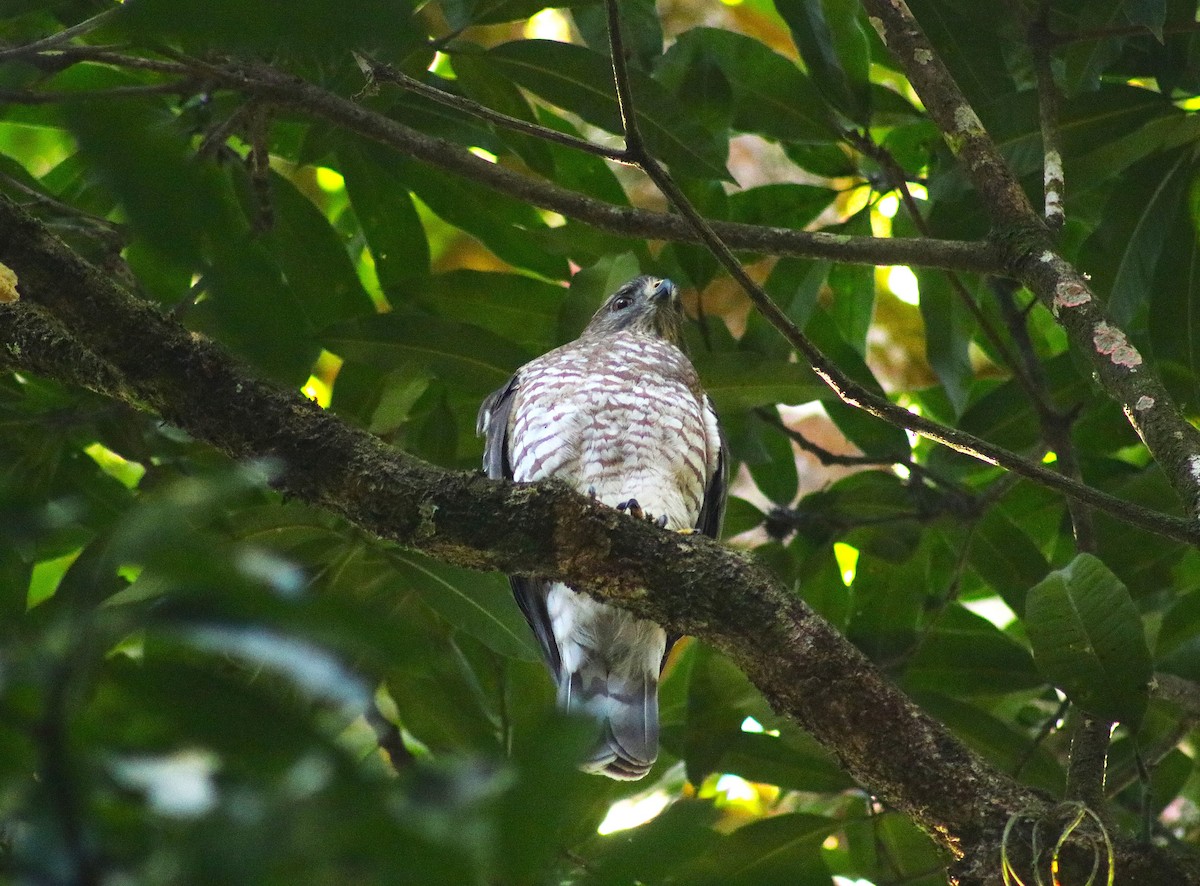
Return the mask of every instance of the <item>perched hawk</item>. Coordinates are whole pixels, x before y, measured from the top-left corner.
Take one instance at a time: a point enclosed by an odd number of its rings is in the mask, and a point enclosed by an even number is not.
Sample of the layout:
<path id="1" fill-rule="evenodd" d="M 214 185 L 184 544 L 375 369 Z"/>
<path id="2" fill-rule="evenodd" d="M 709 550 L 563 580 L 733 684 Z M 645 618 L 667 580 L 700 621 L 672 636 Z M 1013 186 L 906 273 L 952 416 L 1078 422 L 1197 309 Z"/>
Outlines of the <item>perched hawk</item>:
<path id="1" fill-rule="evenodd" d="M 683 315 L 676 287 L 669 281 L 641 275 L 618 289 L 594 316 L 578 339 L 524 365 L 507 384 L 484 400 L 478 419 L 478 432 L 486 436 L 484 468 L 489 477 L 531 482 L 554 476 L 606 504 L 648 518 L 668 529 L 718 535 L 725 505 L 727 459 L 715 412 L 680 344 Z M 644 777 L 658 755 L 658 678 L 669 647 L 678 637 L 668 638 L 661 627 L 557 583 L 512 576 L 513 593 L 535 633 L 558 688 L 558 701 L 565 709 L 586 711 L 602 723 L 602 739 L 584 768 L 619 779 Z"/>

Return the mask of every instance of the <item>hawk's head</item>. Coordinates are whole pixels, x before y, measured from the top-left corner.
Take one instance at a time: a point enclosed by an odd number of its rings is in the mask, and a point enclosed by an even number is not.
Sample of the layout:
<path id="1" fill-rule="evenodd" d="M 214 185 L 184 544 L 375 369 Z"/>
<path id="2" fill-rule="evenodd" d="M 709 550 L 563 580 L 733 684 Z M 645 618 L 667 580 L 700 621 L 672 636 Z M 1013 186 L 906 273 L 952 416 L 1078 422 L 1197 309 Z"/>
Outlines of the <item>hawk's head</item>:
<path id="1" fill-rule="evenodd" d="M 680 342 L 684 317 L 677 287 L 668 279 L 649 276 L 639 276 L 625 284 L 610 296 L 593 317 L 584 331 L 582 336 L 597 337 L 624 331 L 631 331 L 663 338 L 676 344 Z"/>

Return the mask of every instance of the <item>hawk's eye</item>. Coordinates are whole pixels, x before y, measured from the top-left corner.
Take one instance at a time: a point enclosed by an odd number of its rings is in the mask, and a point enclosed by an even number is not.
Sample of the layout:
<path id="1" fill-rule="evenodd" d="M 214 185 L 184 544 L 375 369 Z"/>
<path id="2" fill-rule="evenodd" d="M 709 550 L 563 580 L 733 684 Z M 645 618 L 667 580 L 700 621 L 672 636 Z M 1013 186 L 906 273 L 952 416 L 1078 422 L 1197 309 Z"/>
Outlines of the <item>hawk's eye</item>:
<path id="1" fill-rule="evenodd" d="M 612 311 L 616 312 L 626 309 L 632 305 L 633 300 L 630 296 L 622 295 L 614 299 L 612 305 Z"/>

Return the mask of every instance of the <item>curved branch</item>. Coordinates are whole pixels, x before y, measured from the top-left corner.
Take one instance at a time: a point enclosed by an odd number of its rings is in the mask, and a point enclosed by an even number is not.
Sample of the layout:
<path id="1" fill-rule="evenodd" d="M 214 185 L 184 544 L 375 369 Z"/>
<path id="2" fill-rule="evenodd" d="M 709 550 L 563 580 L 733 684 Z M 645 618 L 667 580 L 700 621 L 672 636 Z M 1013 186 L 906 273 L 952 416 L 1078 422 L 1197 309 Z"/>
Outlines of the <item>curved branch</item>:
<path id="1" fill-rule="evenodd" d="M 695 243 L 702 241 L 686 221 L 675 215 L 608 203 L 512 170 L 474 155 L 461 145 L 425 134 L 310 83 L 262 64 L 241 62 L 221 64 L 153 60 L 103 50 L 90 53 L 80 47 L 76 57 L 121 66 L 199 78 L 208 83 L 264 99 L 326 121 L 437 168 L 463 176 L 496 191 L 605 231 L 632 238 Z M 989 242 L 851 236 L 713 220 L 712 226 L 732 248 L 755 253 L 806 257 L 858 264 L 924 266 L 979 273 L 998 273 L 1003 267 L 996 246 Z"/>

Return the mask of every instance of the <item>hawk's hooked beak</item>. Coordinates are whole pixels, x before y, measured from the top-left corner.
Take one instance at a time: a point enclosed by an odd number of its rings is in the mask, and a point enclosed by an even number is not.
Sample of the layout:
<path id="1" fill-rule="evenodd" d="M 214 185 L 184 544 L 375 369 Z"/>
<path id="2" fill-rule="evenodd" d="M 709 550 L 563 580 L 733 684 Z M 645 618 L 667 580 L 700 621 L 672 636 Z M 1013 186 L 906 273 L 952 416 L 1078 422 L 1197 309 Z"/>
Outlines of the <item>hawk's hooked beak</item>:
<path id="1" fill-rule="evenodd" d="M 678 289 L 671 280 L 663 278 L 652 282 L 653 288 L 651 294 L 652 299 L 657 305 L 665 302 L 672 303 L 678 301 Z"/>
<path id="2" fill-rule="evenodd" d="M 652 324 L 658 335 L 678 345 L 682 338 L 683 311 L 678 289 L 674 283 L 668 279 L 653 278 L 646 283 L 650 289 L 648 301 L 652 308 Z"/>

